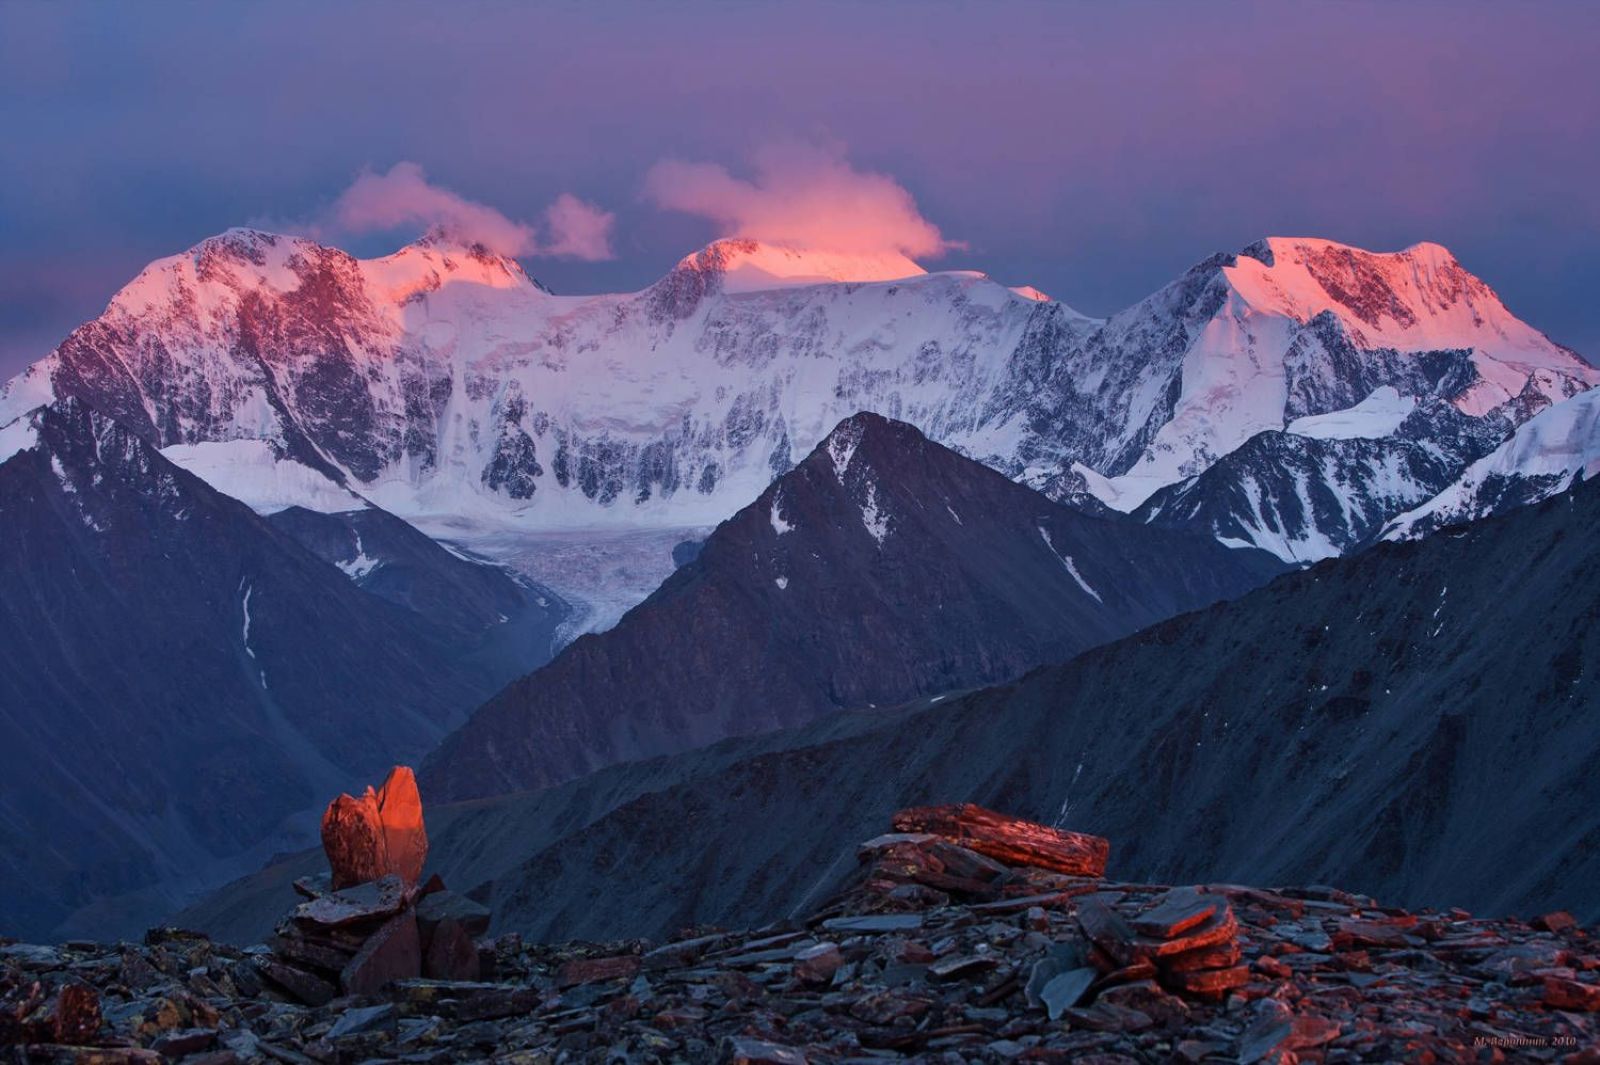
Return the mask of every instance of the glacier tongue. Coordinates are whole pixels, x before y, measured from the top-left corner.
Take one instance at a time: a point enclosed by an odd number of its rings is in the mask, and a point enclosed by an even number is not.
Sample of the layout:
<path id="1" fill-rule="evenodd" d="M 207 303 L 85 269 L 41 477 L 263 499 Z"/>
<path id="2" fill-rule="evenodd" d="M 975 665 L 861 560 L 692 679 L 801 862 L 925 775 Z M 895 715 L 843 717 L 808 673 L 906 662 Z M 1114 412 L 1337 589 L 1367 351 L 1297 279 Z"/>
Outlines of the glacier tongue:
<path id="1" fill-rule="evenodd" d="M 1287 431 L 1296 435 L 1320 439 L 1344 439 L 1381 438 L 1393 434 L 1416 407 L 1415 397 L 1402 396 L 1394 387 L 1385 385 L 1375 390 L 1356 406 L 1339 411 L 1301 417 L 1288 424 Z"/>

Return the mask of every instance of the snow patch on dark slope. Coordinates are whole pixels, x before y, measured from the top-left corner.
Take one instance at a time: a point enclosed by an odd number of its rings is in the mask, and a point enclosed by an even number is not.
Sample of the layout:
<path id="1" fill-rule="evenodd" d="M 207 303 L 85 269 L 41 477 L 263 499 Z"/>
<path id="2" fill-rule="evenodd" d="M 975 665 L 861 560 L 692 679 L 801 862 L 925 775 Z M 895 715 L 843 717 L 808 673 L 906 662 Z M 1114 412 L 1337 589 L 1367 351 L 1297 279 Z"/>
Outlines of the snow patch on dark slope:
<path id="1" fill-rule="evenodd" d="M 77 400 L 67 398 L 7 426 L 5 440 L 21 444 L 0 465 L 0 730 L 0 896 L 6 899 L 7 932 L 51 939 L 77 933 L 112 936 L 134 932 L 198 890 L 253 867 L 272 853 L 314 839 L 315 826 L 294 816 L 398 761 L 418 758 L 506 678 L 449 629 L 370 593 L 243 505 L 168 461 L 133 432 Z"/>
<path id="2" fill-rule="evenodd" d="M 509 687 L 483 708 L 431 758 L 421 777 L 429 799 L 468 797 L 551 785 L 612 763 L 678 751 L 737 735 L 793 726 L 835 710 L 896 703 L 912 697 L 1003 680 L 1181 612 L 1238 594 L 1281 571 L 1281 564 L 1262 552 L 1229 550 L 1208 539 L 1146 526 L 1124 517 L 1099 519 L 1058 504 L 929 440 L 909 425 L 861 413 L 844 421 L 801 463 L 712 533 L 699 552 L 608 633 L 582 637 L 547 666 Z"/>

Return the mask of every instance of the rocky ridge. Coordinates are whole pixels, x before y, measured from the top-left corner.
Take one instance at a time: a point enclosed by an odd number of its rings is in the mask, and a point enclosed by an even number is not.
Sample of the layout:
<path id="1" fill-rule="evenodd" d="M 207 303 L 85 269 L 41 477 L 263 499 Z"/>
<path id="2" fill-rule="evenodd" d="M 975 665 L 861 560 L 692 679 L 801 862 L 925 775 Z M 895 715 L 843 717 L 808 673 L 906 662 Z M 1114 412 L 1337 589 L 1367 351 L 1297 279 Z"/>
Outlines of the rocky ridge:
<path id="1" fill-rule="evenodd" d="M 901 811 L 890 832 L 860 846 L 860 869 L 847 890 L 805 919 L 740 932 L 695 928 L 670 941 L 528 945 L 513 933 L 462 945 L 461 933 L 482 932 L 488 914 L 430 884 L 410 893 L 397 876 L 334 893 L 310 886 L 273 945 L 237 950 L 176 929 L 153 929 L 140 944 L 0 945 L 0 1041 L 17 1061 L 234 1063 L 723 1061 L 761 1065 L 910 1059 L 951 1063 L 1024 1061 L 1183 1062 L 1600 1061 L 1600 940 L 1565 913 L 1482 921 L 1461 910 L 1408 912 L 1332 888 L 1137 885 L 1106 878 L 1107 841 L 962 806 Z M 420 947 L 424 934 L 437 943 L 445 920 L 455 921 L 457 979 Z M 343 939 L 343 950 L 310 960 L 308 943 Z M 319 975 L 354 948 L 335 982 Z"/>

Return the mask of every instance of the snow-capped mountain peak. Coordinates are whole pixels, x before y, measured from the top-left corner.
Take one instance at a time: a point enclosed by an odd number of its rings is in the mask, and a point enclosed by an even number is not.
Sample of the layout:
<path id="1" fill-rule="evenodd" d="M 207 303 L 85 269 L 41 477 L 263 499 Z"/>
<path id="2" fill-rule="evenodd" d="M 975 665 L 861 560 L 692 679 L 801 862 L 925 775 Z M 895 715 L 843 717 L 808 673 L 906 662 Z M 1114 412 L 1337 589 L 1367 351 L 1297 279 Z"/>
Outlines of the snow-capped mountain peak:
<path id="1" fill-rule="evenodd" d="M 912 260 L 897 251 L 848 252 L 809 248 L 737 238 L 724 238 L 716 241 L 680 261 L 677 268 L 699 271 L 719 278 L 721 291 L 735 293 L 841 282 L 865 282 L 888 281 L 923 275 L 927 272 Z"/>
<path id="2" fill-rule="evenodd" d="M 1232 256 L 1214 257 L 1138 305 L 1114 317 L 1106 326 L 1117 344 L 1135 343 L 1152 352 L 1149 368 L 1129 388 L 1130 423 L 1152 434 L 1130 440 L 1143 446 L 1123 468 L 1090 466 L 1106 480 L 1087 479 L 1089 489 L 1111 507 L 1135 508 L 1161 488 L 1198 475 L 1260 433 L 1281 430 L 1298 419 L 1356 408 L 1383 386 L 1410 400 L 1437 399 L 1476 419 L 1500 412 L 1514 422 L 1600 382 L 1598 371 L 1512 314 L 1485 283 L 1465 270 L 1440 244 L 1420 244 L 1396 253 L 1374 253 L 1318 238 L 1267 238 Z"/>
<path id="3" fill-rule="evenodd" d="M 972 272 L 927 272 L 900 254 L 862 256 L 733 239 L 713 242 L 637 293 L 553 297 L 511 261 L 438 231 L 385 257 L 363 260 L 303 238 L 233 229 L 143 270 L 101 314 L 0 390 L 0 425 L 59 396 L 76 395 L 204 475 L 267 508 L 293 500 L 343 507 L 351 492 L 412 521 L 445 516 L 532 529 L 675 528 L 714 526 L 800 460 L 847 415 L 864 409 L 913 424 L 937 440 L 1057 498 L 1089 498 L 1128 512 L 1160 490 L 1195 478 L 1263 432 L 1365 453 L 1364 440 L 1466 440 L 1437 449 L 1425 473 L 1363 508 L 1362 529 L 1418 504 L 1541 408 L 1600 382 L 1595 370 L 1511 315 L 1489 289 L 1436 244 L 1383 255 L 1320 240 L 1275 238 L 1206 260 L 1140 303 L 1102 321 Z M 1366 465 L 1341 469 L 1343 486 L 1393 475 Z M 1317 535 L 1333 551 L 1345 538 Z"/>
<path id="4" fill-rule="evenodd" d="M 1422 505 L 1395 517 L 1383 531 L 1384 539 L 1414 539 L 1448 525 L 1477 520 L 1546 499 L 1600 473 L 1600 389 L 1594 389 L 1546 408 L 1525 422 L 1495 450 L 1471 463 L 1456 480 Z"/>
<path id="5" fill-rule="evenodd" d="M 1359 347 L 1414 351 L 1474 348 L 1503 361 L 1527 367 L 1565 365 L 1572 354 L 1512 315 L 1486 283 L 1465 269 L 1444 246 L 1426 241 L 1394 253 L 1376 253 L 1322 239 L 1272 237 L 1246 248 L 1233 265 L 1222 269 L 1233 289 L 1251 309 L 1308 323 L 1319 314 L 1332 313 Z"/>

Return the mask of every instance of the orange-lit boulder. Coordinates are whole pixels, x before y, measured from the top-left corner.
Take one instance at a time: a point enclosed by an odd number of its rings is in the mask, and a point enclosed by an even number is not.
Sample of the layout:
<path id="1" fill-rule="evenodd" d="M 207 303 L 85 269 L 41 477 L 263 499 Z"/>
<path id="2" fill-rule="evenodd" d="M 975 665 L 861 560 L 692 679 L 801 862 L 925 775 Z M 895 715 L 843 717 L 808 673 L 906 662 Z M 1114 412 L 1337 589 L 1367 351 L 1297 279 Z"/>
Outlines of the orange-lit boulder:
<path id="1" fill-rule="evenodd" d="M 378 790 L 369 787 L 360 799 L 346 794 L 332 801 L 325 812 L 321 831 L 323 846 L 329 862 L 334 890 L 372 881 L 390 874 L 398 875 L 408 888 L 420 880 L 428 849 L 421 802 L 412 769 L 396 765 Z"/>

